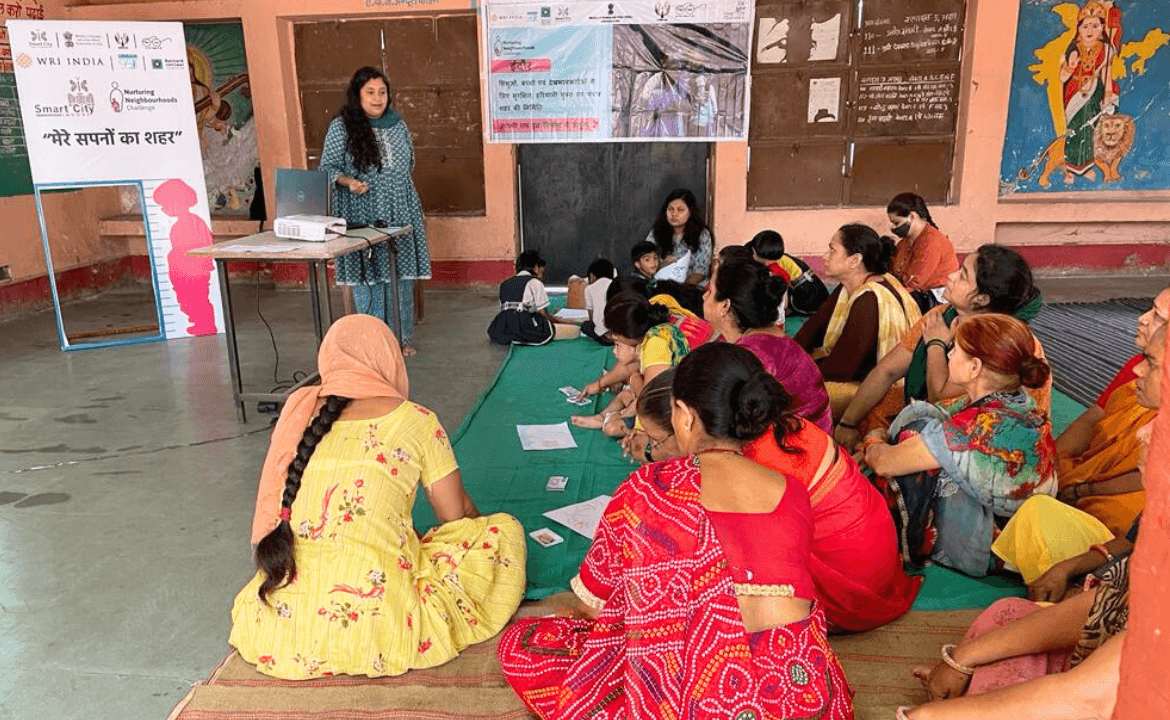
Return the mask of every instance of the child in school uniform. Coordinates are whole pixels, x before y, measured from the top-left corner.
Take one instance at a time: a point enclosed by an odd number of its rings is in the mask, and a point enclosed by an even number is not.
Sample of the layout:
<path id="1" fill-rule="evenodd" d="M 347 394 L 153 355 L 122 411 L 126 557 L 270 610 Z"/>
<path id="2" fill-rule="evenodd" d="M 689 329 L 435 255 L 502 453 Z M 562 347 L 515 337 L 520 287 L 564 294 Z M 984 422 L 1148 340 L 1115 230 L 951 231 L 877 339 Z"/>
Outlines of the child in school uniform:
<path id="1" fill-rule="evenodd" d="M 631 249 L 631 258 L 635 272 L 635 276 L 643 280 L 649 280 L 654 278 L 661 265 L 661 258 L 658 247 L 653 241 L 640 241 Z"/>
<path id="2" fill-rule="evenodd" d="M 581 333 L 586 336 L 605 346 L 613 346 L 613 341 L 608 338 L 608 330 L 604 321 L 604 314 L 608 290 L 616 276 L 616 269 L 608 259 L 600 258 L 592 262 L 588 270 L 588 284 L 585 290 L 585 307 L 590 316 L 581 326 Z"/>
<path id="3" fill-rule="evenodd" d="M 811 316 L 830 295 L 823 281 L 801 260 L 785 253 L 784 239 L 777 231 L 765 230 L 757 234 L 748 244 L 754 254 L 757 261 L 765 265 L 774 275 L 782 278 L 788 283 L 787 304 L 788 315 Z"/>
<path id="4" fill-rule="evenodd" d="M 548 311 L 549 299 L 542 281 L 547 264 L 537 250 L 529 250 L 521 253 L 516 262 L 517 274 L 501 284 L 499 292 L 500 310 L 489 326 L 487 332 L 492 341 L 500 344 L 543 345 L 555 339 L 569 339 L 579 336 L 579 329 L 573 325 L 557 324 Z"/>

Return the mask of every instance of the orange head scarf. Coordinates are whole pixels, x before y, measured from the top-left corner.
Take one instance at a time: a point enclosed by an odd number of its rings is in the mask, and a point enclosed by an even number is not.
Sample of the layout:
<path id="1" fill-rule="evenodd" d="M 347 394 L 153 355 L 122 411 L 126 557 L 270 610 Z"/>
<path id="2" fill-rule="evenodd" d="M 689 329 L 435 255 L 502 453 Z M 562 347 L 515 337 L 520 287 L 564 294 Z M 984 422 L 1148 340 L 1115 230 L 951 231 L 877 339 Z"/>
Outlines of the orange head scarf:
<path id="1" fill-rule="evenodd" d="M 370 315 L 356 314 L 343 317 L 331 326 L 320 347 L 317 365 L 323 383 L 298 390 L 288 398 L 274 430 L 261 474 L 252 530 L 251 541 L 254 546 L 279 524 L 280 499 L 285 487 L 289 464 L 293 459 L 304 432 L 324 398 L 333 395 L 354 399 L 385 398 L 407 399 L 409 387 L 405 364 L 397 338 L 385 323 Z"/>

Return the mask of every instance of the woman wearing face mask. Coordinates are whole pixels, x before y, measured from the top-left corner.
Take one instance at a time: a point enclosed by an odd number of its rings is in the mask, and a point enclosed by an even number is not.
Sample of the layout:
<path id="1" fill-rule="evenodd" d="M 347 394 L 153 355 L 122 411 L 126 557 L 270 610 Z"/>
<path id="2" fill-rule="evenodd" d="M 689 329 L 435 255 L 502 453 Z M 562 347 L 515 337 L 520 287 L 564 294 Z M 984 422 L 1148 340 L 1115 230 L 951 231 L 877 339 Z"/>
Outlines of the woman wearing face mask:
<path id="1" fill-rule="evenodd" d="M 940 230 L 932 218 L 923 198 L 914 193 L 903 193 L 894 197 L 887 206 L 887 212 L 892 232 L 900 238 L 895 251 L 891 272 L 909 290 L 923 313 L 941 302 L 941 294 L 949 275 L 960 267 L 951 241 Z"/>

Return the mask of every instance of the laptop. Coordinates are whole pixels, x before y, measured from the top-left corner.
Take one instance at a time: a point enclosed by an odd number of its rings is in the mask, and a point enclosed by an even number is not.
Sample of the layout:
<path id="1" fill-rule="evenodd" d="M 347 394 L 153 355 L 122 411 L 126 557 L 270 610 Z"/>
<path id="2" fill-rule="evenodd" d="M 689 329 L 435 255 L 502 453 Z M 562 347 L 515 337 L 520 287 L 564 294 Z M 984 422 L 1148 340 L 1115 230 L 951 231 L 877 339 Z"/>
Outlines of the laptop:
<path id="1" fill-rule="evenodd" d="M 331 186 L 327 173 L 319 171 L 282 168 L 276 168 L 275 176 L 276 217 L 281 218 L 296 215 L 333 216 L 331 200 Z"/>

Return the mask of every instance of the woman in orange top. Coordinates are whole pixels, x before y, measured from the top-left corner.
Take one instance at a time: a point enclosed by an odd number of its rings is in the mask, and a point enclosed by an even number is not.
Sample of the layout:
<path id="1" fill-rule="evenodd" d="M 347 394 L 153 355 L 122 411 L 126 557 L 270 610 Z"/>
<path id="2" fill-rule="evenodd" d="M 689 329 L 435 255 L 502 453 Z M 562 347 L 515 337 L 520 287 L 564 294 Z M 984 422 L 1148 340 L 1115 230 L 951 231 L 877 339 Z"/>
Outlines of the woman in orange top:
<path id="1" fill-rule="evenodd" d="M 941 302 L 941 293 L 949 275 L 958 270 L 959 264 L 951 241 L 940 230 L 932 218 L 923 198 L 913 193 L 903 193 L 894 197 L 887 206 L 887 212 L 892 232 L 900 238 L 895 251 L 891 272 L 909 291 L 918 303 L 923 313 Z"/>

